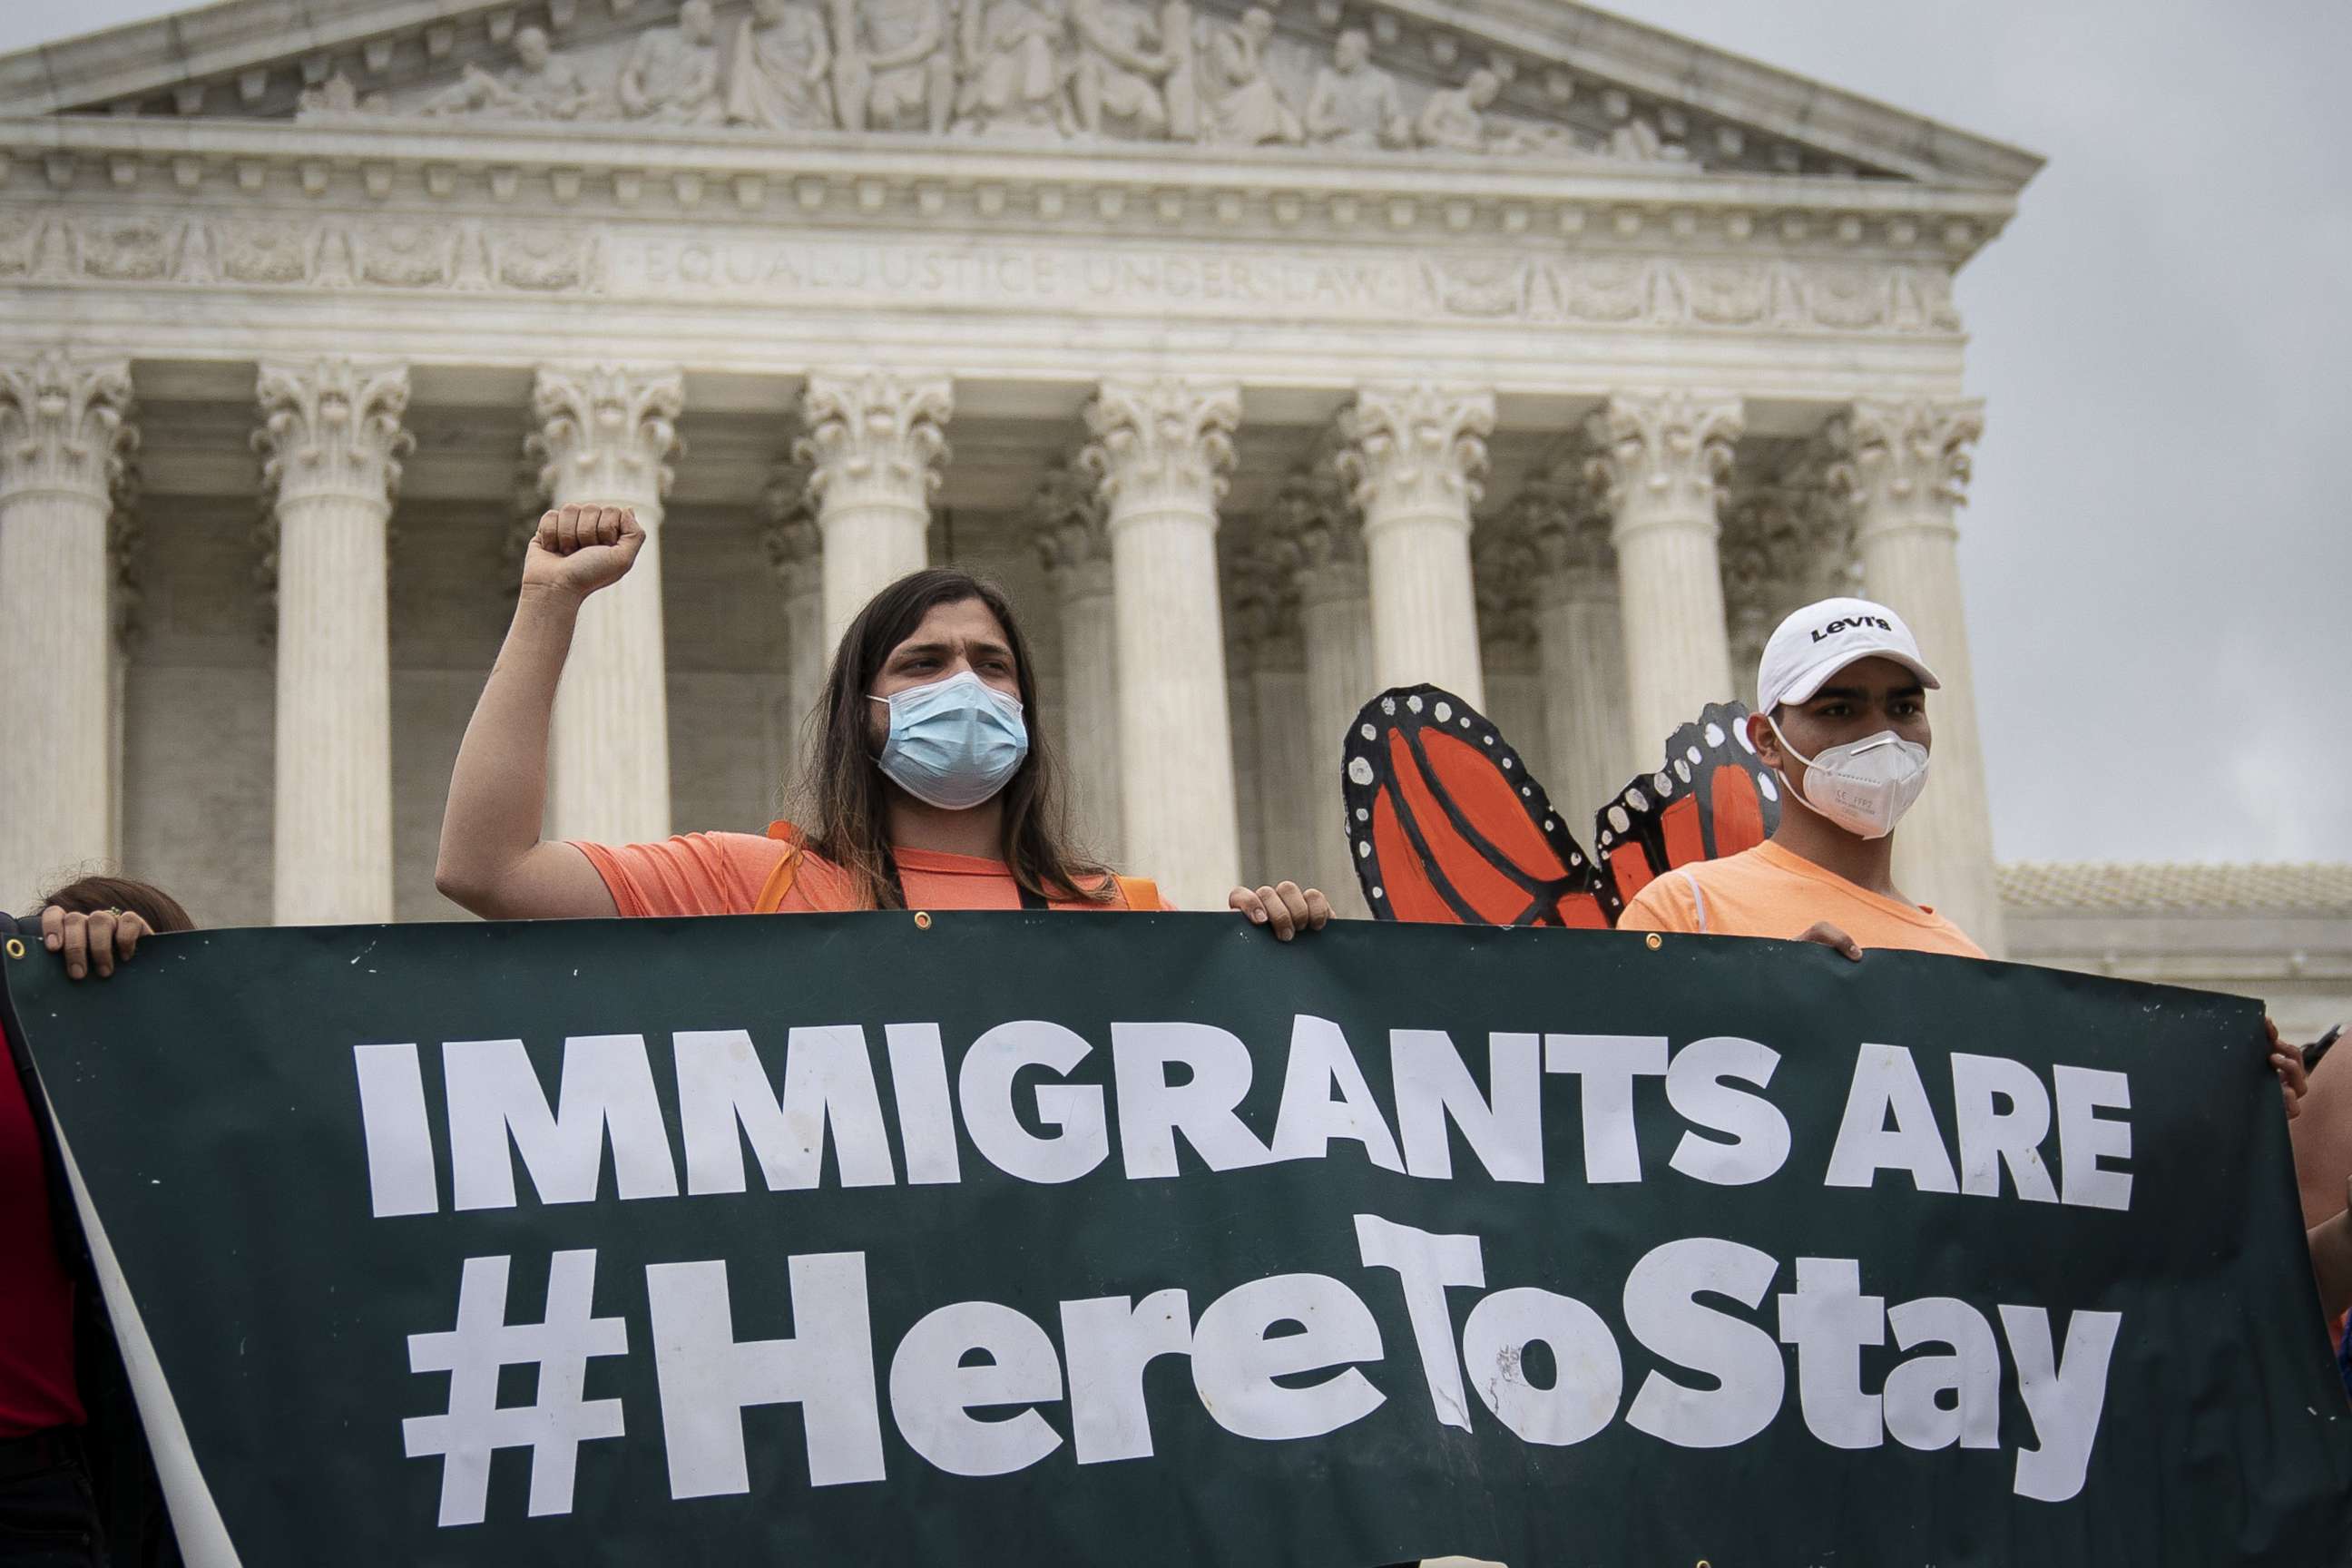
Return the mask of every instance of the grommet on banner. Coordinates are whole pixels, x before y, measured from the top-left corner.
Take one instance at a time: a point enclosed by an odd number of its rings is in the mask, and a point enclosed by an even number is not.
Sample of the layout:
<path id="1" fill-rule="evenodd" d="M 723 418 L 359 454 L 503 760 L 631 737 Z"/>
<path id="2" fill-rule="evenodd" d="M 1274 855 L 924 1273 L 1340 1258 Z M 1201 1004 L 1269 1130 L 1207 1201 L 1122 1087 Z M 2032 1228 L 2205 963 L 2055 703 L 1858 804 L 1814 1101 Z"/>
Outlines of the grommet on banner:
<path id="1" fill-rule="evenodd" d="M 24 943 L 20 939 L 11 938 L 6 942 L 5 948 L 7 956 L 12 959 L 23 959 L 26 951 Z"/>
<path id="2" fill-rule="evenodd" d="M 931 915 L 927 911 L 917 911 L 913 918 L 914 923 L 918 930 L 928 931 L 933 923 Z"/>
<path id="3" fill-rule="evenodd" d="M 1663 943 L 1661 935 L 1655 931 L 1646 934 L 1645 944 L 1649 950 L 1655 951 L 1662 947 Z M 1700 1568 L 1706 1568 L 1703 1563 Z"/>

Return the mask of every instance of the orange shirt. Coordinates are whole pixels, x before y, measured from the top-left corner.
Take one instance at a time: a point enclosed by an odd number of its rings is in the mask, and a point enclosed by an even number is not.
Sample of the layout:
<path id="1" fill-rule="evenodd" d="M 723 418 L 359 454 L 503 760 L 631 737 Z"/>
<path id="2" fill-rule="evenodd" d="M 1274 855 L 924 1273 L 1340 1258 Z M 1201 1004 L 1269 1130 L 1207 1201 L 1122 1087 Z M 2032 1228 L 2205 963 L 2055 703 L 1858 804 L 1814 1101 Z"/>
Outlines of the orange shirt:
<path id="1" fill-rule="evenodd" d="M 1983 959 L 1987 954 L 1952 923 L 1927 907 L 1910 905 L 1875 894 L 1768 840 L 1737 855 L 1679 868 L 1649 883 L 1626 907 L 1618 924 L 1622 930 L 1796 939 L 1815 923 L 1825 921 L 1845 931 L 1863 948 L 1910 950 Z"/>
<path id="2" fill-rule="evenodd" d="M 622 916 L 658 917 L 751 913 L 763 886 L 787 852 L 781 838 L 718 831 L 677 836 L 662 842 L 614 847 L 572 840 L 601 875 Z M 1020 909 L 1020 889 L 1005 864 L 998 860 L 903 848 L 895 856 L 908 907 L 920 910 Z M 814 853 L 805 854 L 779 912 L 835 911 L 859 908 L 845 871 Z M 1050 907 L 1064 910 L 1118 910 L 1128 907 L 1117 888 L 1108 903 L 1055 900 Z"/>

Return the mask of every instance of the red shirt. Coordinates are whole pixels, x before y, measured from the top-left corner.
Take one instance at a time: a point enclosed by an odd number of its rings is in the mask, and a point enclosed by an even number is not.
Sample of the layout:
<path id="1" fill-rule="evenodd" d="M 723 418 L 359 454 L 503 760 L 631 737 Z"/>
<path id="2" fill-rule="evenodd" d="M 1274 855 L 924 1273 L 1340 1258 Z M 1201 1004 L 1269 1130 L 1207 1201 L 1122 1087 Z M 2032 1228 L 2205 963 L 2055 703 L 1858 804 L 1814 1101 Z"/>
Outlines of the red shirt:
<path id="1" fill-rule="evenodd" d="M 0 1439 L 85 1421 L 74 1374 L 73 1326 L 74 1286 L 60 1259 L 51 1219 L 48 1184 L 34 1117 L 4 1037 L 0 1038 Z"/>

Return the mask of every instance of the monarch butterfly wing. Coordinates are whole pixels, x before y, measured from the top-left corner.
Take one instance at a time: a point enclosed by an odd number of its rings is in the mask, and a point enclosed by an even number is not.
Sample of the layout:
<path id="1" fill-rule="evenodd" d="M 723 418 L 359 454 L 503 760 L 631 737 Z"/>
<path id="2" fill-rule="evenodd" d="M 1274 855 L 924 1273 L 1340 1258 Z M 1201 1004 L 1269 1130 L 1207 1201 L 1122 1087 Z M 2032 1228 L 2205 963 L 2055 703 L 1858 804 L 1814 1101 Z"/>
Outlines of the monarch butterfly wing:
<path id="1" fill-rule="evenodd" d="M 1457 697 L 1433 686 L 1387 690 L 1366 705 L 1350 726 L 1343 749 L 1346 826 L 1364 898 L 1377 919 L 1431 923 L 1606 925 L 1598 875 L 1521 758 L 1490 721 Z"/>
<path id="2" fill-rule="evenodd" d="M 1738 853 L 1768 838 L 1779 823 L 1781 805 L 1780 782 L 1757 756 L 1745 724 L 1750 711 L 1742 703 L 1708 704 L 1698 718 L 1680 727 L 1667 741 L 1660 770 L 1632 781 L 1595 816 L 1595 852 L 1601 867 L 1602 901 L 1612 921 L 1648 882 L 1674 868 Z"/>

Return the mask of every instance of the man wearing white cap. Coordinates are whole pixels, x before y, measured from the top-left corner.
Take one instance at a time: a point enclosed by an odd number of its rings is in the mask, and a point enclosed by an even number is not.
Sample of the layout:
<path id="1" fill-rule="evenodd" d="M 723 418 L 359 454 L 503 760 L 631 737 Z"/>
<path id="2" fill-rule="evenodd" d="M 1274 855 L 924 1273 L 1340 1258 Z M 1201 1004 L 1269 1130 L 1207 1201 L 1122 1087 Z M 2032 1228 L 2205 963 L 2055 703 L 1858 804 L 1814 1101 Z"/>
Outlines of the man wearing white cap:
<path id="1" fill-rule="evenodd" d="M 1892 881 L 1893 833 L 1927 783 L 1932 738 L 1924 695 L 1940 685 L 1901 616 L 1884 605 L 1858 598 L 1832 598 L 1800 609 L 1781 623 L 1767 643 L 1759 669 L 1757 711 L 1746 721 L 1756 752 L 1782 782 L 1780 822 L 1769 841 L 1738 855 L 1678 868 L 1649 884 L 1623 910 L 1620 929 L 1815 940 L 1857 959 L 1864 948 L 1898 948 L 1982 958 L 1982 949 L 1946 918 L 1906 897 Z"/>
<path id="2" fill-rule="evenodd" d="M 1832 598 L 1800 609 L 1781 623 L 1767 643 L 1759 668 L 1757 710 L 1746 721 L 1756 752 L 1781 781 L 1782 815 L 1770 840 L 1737 855 L 1676 868 L 1654 880 L 1626 905 L 1618 923 L 1621 930 L 1795 939 L 1822 943 L 1858 962 L 1866 949 L 1901 949 L 1983 958 L 1979 946 L 1944 917 L 1906 897 L 1892 882 L 1892 833 L 1927 784 L 1932 739 L 1924 694 L 1940 685 L 1902 618 L 1886 606 L 1857 598 Z M 2352 1302 L 2352 1222 L 2341 1215 L 2308 1232 L 2324 1304 L 2332 1319 Z M 2275 1024 L 2266 1017 L 2270 1066 L 2280 1081 L 2287 1116 L 2297 1117 L 2308 1074 L 2301 1052 L 2281 1043 Z M 2346 1377 L 2352 1386 L 2352 1351 L 2344 1351 Z"/>
<path id="3" fill-rule="evenodd" d="M 1679 868 L 1654 880 L 1626 905 L 1619 929 L 1802 940 L 1822 943 L 1858 962 L 1865 949 L 1901 949 L 1983 958 L 1983 951 L 1948 920 L 1906 897 L 1892 882 L 1893 833 L 1927 784 L 1932 739 L 1924 694 L 1940 685 L 1903 619 L 1887 606 L 1859 598 L 1832 598 L 1797 610 L 1769 638 L 1759 668 L 1757 710 L 1746 721 L 1753 748 L 1781 782 L 1782 816 L 1770 840 L 1737 855 Z M 2280 1044 L 2275 1025 L 2265 1019 L 2272 1056 L 2291 1118 L 2306 1089 L 2301 1053 Z"/>

